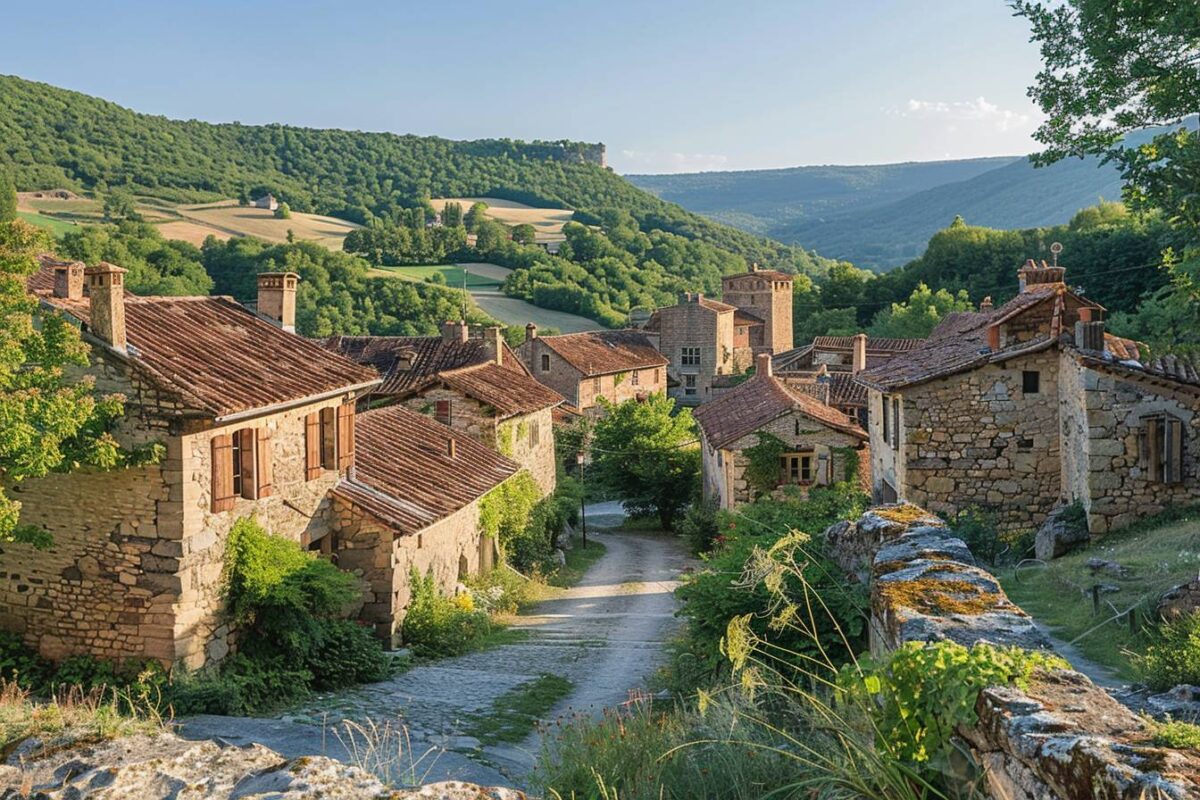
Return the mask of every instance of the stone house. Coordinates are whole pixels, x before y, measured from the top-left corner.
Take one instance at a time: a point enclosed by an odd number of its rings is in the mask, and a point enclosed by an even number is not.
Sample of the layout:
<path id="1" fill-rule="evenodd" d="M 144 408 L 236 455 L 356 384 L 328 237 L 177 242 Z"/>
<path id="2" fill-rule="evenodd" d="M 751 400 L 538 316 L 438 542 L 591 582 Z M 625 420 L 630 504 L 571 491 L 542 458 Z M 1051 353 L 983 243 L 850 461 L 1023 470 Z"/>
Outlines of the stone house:
<path id="1" fill-rule="evenodd" d="M 251 206 L 255 208 L 265 209 L 274 212 L 279 208 L 279 202 L 272 194 L 268 193 L 253 200 Z"/>
<path id="2" fill-rule="evenodd" d="M 534 477 L 547 495 L 555 488 L 556 476 L 552 415 L 565 400 L 561 395 L 534 379 L 515 352 L 504 342 L 500 327 L 483 329 L 481 336 L 472 337 L 466 322 L 446 322 L 440 337 L 336 336 L 322 341 L 326 348 L 379 371 L 383 383 L 372 389 L 360 404 L 373 407 L 397 402 L 467 434 L 516 462 Z"/>
<path id="3" fill-rule="evenodd" d="M 666 391 L 666 374 L 667 362 L 644 332 L 636 330 L 606 330 L 541 337 L 537 335 L 537 327 L 531 323 L 526 328 L 526 339 L 517 349 L 518 356 L 536 379 L 564 397 L 574 410 L 592 415 L 601 413 L 600 398 L 615 403 L 645 397 L 653 393 Z"/>
<path id="4" fill-rule="evenodd" d="M 793 288 L 794 276 L 780 271 L 761 269 L 754 263 L 748 272 L 723 276 L 722 281 L 722 301 L 739 309 L 747 324 L 748 346 L 755 352 L 766 350 L 775 355 L 793 349 Z M 762 324 L 751 325 L 756 320 Z"/>
<path id="5" fill-rule="evenodd" d="M 113 435 L 125 446 L 160 442 L 167 451 L 162 463 L 112 472 L 86 471 L 25 481 L 12 489 L 22 503 L 22 521 L 50 532 L 54 546 L 43 552 L 22 544 L 6 544 L 0 557 L 0 627 L 23 634 L 27 642 L 52 660 L 83 652 L 110 659 L 151 657 L 192 667 L 219 660 L 230 650 L 229 631 L 221 618 L 220 586 L 226 537 L 235 520 L 253 514 L 269 531 L 317 548 L 328 535 L 329 493 L 354 462 L 354 399 L 379 382 L 376 373 L 280 329 L 294 319 L 265 320 L 225 297 L 140 297 L 124 292 L 124 269 L 105 263 L 92 267 L 42 258 L 42 269 L 30 278 L 29 287 L 48 312 L 61 312 L 79 324 L 92 353 L 85 372 L 103 393 L 120 393 L 126 397 L 126 415 Z M 295 308 L 271 293 L 295 292 L 295 276 L 274 274 L 260 281 L 259 308 Z"/>
<path id="6" fill-rule="evenodd" d="M 761 320 L 750 319 L 734 306 L 707 298 L 701 293 L 686 293 L 677 305 L 659 308 L 653 312 L 643 329 L 656 344 L 660 353 L 667 359 L 668 394 L 682 404 L 696 405 L 712 398 L 714 377 L 742 373 L 749 367 L 752 357 L 749 332 L 751 326 L 762 326 Z"/>
<path id="7" fill-rule="evenodd" d="M 817 336 L 810 344 L 776 355 L 772 362 L 775 375 L 790 385 L 813 393 L 824 402 L 844 412 L 865 428 L 868 424 L 868 400 L 866 387 L 853 377 L 865 369 L 878 366 L 921 345 L 925 340 L 875 337 L 860 333 L 853 336 Z"/>
<path id="8" fill-rule="evenodd" d="M 872 466 L 875 496 L 879 501 L 904 500 L 950 516 L 974 506 L 994 513 L 1002 530 L 1018 531 L 1037 528 L 1058 505 L 1078 501 L 1086 508 L 1090 532 L 1099 534 L 1175 503 L 1194 502 L 1200 493 L 1196 479 L 1200 465 L 1200 378 L 1192 364 L 1173 358 L 1150 359 L 1139 344 L 1104 333 L 1104 309 L 1066 286 L 1064 268 L 1029 262 L 1019 270 L 1020 293 L 1001 307 L 949 314 L 921 347 L 857 376 L 869 389 Z"/>
<path id="9" fill-rule="evenodd" d="M 783 442 L 787 449 L 778 456 L 778 477 L 775 487 L 798 486 L 804 494 L 812 487 L 832 484 L 861 471 L 867 464 L 865 449 L 868 434 L 842 413 L 808 394 L 794 389 L 773 375 L 769 352 L 756 356 L 756 373 L 753 377 L 717 398 L 700 406 L 693 412 L 699 428 L 702 462 L 702 485 L 705 499 L 715 502 L 720 508 L 729 508 L 753 501 L 762 488 L 752 485 L 746 474 L 751 462 L 750 450 L 761 443 L 760 435 L 772 436 Z"/>
<path id="10" fill-rule="evenodd" d="M 480 511 L 484 496 L 517 473 L 522 467 L 473 436 L 397 404 L 359 413 L 356 425 L 359 453 L 352 471 L 333 489 L 338 565 L 362 574 L 370 586 L 361 615 L 387 643 L 398 645 L 404 614 L 411 599 L 410 570 L 432 574 L 445 592 L 467 576 L 489 571 L 498 560 L 497 542 L 480 532 Z"/>

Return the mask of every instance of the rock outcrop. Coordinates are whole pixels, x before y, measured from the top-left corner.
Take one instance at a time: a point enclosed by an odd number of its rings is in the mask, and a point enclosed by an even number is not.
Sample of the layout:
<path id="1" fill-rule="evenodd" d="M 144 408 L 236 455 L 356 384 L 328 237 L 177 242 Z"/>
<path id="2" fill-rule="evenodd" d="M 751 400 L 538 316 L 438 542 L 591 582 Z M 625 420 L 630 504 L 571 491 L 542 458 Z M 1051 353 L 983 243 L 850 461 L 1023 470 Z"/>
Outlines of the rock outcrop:
<path id="1" fill-rule="evenodd" d="M 1090 534 L 1085 526 L 1070 524 L 1063 514 L 1065 507 L 1054 510 L 1038 530 L 1035 537 L 1035 557 L 1041 560 L 1053 560 L 1090 541 Z"/>
<path id="2" fill-rule="evenodd" d="M 211 741 L 189 741 L 167 733 L 156 735 L 140 735 L 60 749 L 30 739 L 21 745 L 0 769 L 0 799 L 31 798 L 42 800 L 114 800 L 121 798 L 191 800 L 317 800 L 524 800 L 524 793 L 508 788 L 489 788 L 455 782 L 432 784 L 414 789 L 391 789 L 367 771 L 321 756 L 287 759 L 262 745 L 234 746 Z"/>

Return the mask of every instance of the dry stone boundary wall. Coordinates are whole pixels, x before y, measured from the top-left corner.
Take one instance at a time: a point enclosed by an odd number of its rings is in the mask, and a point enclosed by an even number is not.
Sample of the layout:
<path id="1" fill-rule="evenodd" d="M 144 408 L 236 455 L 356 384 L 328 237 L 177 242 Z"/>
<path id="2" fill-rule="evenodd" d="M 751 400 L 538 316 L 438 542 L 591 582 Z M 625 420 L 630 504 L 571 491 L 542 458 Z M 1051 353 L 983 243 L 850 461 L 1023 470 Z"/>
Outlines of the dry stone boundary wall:
<path id="1" fill-rule="evenodd" d="M 957 731 L 984 772 L 984 788 L 988 796 L 1002 800 L 1123 800 L 1137 798 L 1200 798 L 1200 756 L 1151 744 L 1152 724 L 1123 706 L 1083 675 L 1070 669 L 1038 672 L 1027 690 L 995 686 L 981 692 L 976 704 L 978 723 Z M 969 549 L 936 517 L 911 504 L 872 508 L 857 520 L 837 523 L 824 533 L 832 557 L 851 578 L 871 585 L 870 641 L 872 654 L 882 655 L 908 642 L 952 641 L 967 646 L 980 642 L 1031 649 L 1053 649 L 1028 614 L 1009 600 L 996 578 L 977 564 Z"/>

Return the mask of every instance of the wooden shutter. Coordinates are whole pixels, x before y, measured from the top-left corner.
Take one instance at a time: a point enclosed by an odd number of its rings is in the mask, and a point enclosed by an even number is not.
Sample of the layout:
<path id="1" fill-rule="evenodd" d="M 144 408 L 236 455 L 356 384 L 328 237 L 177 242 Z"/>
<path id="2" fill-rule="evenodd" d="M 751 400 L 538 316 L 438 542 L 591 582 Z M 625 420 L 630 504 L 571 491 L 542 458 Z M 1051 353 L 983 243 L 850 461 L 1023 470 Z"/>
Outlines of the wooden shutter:
<path id="1" fill-rule="evenodd" d="M 1166 425 L 1164 471 L 1164 482 L 1168 484 L 1180 483 L 1183 479 L 1183 427 L 1181 419 L 1166 418 Z"/>
<path id="2" fill-rule="evenodd" d="M 319 413 L 313 412 L 305 416 L 306 476 L 306 480 L 313 480 L 320 477 L 322 467 L 321 460 L 321 426 Z"/>
<path id="3" fill-rule="evenodd" d="M 212 512 L 217 513 L 233 510 L 235 500 L 233 490 L 232 437 L 226 433 L 214 437 L 211 442 L 212 472 Z"/>
<path id="4" fill-rule="evenodd" d="M 265 428 L 255 429 L 256 439 L 256 455 L 257 459 L 255 475 L 256 479 L 256 495 L 258 499 L 269 497 L 273 494 L 273 469 L 271 443 L 271 432 Z"/>
<path id="5" fill-rule="evenodd" d="M 337 409 L 328 406 L 320 411 L 320 463 L 323 468 L 333 470 L 338 469 L 337 454 Z"/>
<path id="6" fill-rule="evenodd" d="M 246 428 L 236 431 L 233 435 L 237 437 L 239 465 L 241 478 L 241 496 L 248 499 L 258 499 L 256 473 L 257 460 L 255 447 L 256 443 L 255 429 Z"/>
<path id="7" fill-rule="evenodd" d="M 353 403 L 345 403 L 338 407 L 337 414 L 337 470 L 346 470 L 353 464 L 354 452 L 354 438 L 355 408 Z"/>
<path id="8" fill-rule="evenodd" d="M 1161 481 L 1163 477 L 1163 456 L 1160 445 L 1162 420 L 1158 418 L 1148 418 L 1146 422 L 1147 456 L 1147 460 L 1149 471 L 1149 479 L 1155 481 Z"/>

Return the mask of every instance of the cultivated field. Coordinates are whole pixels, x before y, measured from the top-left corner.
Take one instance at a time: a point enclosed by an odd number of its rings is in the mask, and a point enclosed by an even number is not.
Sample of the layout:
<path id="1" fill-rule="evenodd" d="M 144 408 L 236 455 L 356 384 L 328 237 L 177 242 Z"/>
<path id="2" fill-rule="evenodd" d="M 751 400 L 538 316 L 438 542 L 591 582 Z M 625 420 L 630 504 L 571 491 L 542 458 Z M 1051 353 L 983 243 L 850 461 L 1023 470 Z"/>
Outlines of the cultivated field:
<path id="1" fill-rule="evenodd" d="M 506 225 L 530 224 L 535 228 L 538 242 L 563 241 L 562 228 L 564 224 L 572 219 L 574 211 L 564 209 L 554 209 L 536 208 L 519 202 L 487 197 L 472 197 L 468 198 L 448 198 L 430 200 L 433 207 L 440 213 L 447 202 L 458 202 L 465 213 L 476 202 L 485 202 L 488 206 L 487 216 Z"/>
<path id="2" fill-rule="evenodd" d="M 347 221 L 331 217 L 293 212 L 290 219 L 276 219 L 269 210 L 239 206 L 234 200 L 218 203 L 178 206 L 177 210 L 180 215 L 188 220 L 234 236 L 253 236 L 267 241 L 279 243 L 286 242 L 288 230 L 292 230 L 298 241 L 315 241 L 333 250 L 341 250 L 343 240 L 350 231 L 360 226 Z"/>

